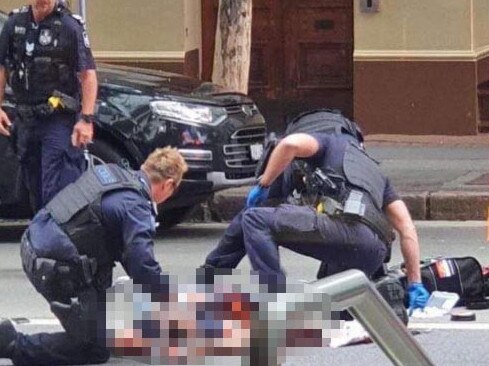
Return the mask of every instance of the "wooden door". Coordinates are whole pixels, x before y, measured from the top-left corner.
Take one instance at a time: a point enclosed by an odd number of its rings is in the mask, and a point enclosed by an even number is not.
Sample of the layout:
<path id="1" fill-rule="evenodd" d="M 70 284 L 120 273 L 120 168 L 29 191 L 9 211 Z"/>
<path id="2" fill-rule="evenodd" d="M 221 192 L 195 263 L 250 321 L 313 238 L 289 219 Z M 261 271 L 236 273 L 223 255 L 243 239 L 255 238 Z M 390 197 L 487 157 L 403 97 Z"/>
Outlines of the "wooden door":
<path id="1" fill-rule="evenodd" d="M 252 48 L 249 93 L 265 116 L 269 127 L 274 130 L 282 130 L 285 126 L 284 120 L 300 111 L 325 107 L 339 109 L 352 118 L 353 104 L 353 5 L 351 0 L 253 0 Z M 218 0 L 203 0 L 203 78 L 209 80 L 212 68 L 213 49 Z"/>

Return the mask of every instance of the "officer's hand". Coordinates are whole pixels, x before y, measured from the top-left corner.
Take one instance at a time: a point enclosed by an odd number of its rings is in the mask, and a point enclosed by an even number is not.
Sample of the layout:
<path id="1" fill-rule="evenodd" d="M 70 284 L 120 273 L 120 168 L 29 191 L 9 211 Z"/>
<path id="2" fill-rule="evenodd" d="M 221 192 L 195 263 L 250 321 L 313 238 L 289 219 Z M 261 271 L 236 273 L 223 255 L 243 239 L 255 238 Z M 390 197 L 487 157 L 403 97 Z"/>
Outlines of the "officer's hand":
<path id="1" fill-rule="evenodd" d="M 409 314 L 411 315 L 414 310 L 418 308 L 424 308 L 428 300 L 430 295 L 422 283 L 414 282 L 409 285 L 407 290 L 409 297 Z"/>
<path id="2" fill-rule="evenodd" d="M 73 132 L 71 137 L 73 146 L 80 147 L 88 144 L 92 142 L 93 134 L 93 123 L 87 123 L 81 120 L 74 125 Z"/>
<path id="3" fill-rule="evenodd" d="M 247 207 L 255 207 L 267 199 L 269 191 L 269 188 L 258 185 L 255 185 L 250 191 L 248 194 L 246 204 Z"/>
<path id="4" fill-rule="evenodd" d="M 12 124 L 7 114 L 4 110 L 0 108 L 0 134 L 4 135 L 5 136 L 10 136 L 10 128 Z"/>

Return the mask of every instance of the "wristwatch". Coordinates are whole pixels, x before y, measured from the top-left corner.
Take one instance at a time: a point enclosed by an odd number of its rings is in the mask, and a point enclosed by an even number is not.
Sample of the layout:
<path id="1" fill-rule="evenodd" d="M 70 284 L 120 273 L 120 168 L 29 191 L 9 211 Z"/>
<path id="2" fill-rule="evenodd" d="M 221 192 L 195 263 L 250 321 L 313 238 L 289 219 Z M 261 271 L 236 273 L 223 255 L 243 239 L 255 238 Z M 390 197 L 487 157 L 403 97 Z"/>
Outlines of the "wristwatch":
<path id="1" fill-rule="evenodd" d="M 88 123 L 92 123 L 95 122 L 95 116 L 92 114 L 81 114 L 81 118 L 84 122 Z"/>

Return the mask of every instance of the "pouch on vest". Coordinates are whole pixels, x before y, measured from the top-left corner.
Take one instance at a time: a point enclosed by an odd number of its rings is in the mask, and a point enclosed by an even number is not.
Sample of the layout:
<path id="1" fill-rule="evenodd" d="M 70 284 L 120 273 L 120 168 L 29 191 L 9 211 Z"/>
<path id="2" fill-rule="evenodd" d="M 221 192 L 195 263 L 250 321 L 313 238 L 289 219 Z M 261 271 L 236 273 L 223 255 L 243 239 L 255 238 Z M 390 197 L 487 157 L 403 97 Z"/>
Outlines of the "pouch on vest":
<path id="1" fill-rule="evenodd" d="M 369 193 L 375 206 L 380 210 L 382 209 L 383 199 L 383 195 L 386 184 L 386 178 L 381 171 L 377 163 L 372 159 L 368 155 L 353 144 L 348 144 L 345 150 L 345 153 L 343 161 L 343 168 L 346 179 L 350 184 L 363 190 Z"/>

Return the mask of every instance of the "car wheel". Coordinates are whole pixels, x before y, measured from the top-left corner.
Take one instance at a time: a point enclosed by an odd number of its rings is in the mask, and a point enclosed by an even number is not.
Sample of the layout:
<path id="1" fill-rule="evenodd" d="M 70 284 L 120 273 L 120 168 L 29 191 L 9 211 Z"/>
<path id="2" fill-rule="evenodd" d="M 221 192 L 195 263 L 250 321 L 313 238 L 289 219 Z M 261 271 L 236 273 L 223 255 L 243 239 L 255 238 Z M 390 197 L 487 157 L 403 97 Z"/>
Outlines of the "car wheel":
<path id="1" fill-rule="evenodd" d="M 102 140 L 96 140 L 87 147 L 89 152 L 87 158 L 90 166 L 106 163 L 124 164 L 128 162 L 126 158 L 117 150 L 112 146 L 106 142 Z"/>
<path id="2" fill-rule="evenodd" d="M 182 222 L 195 206 L 191 206 L 187 207 L 182 207 L 170 209 L 159 213 L 158 218 L 160 225 L 160 229 L 168 229 Z"/>

